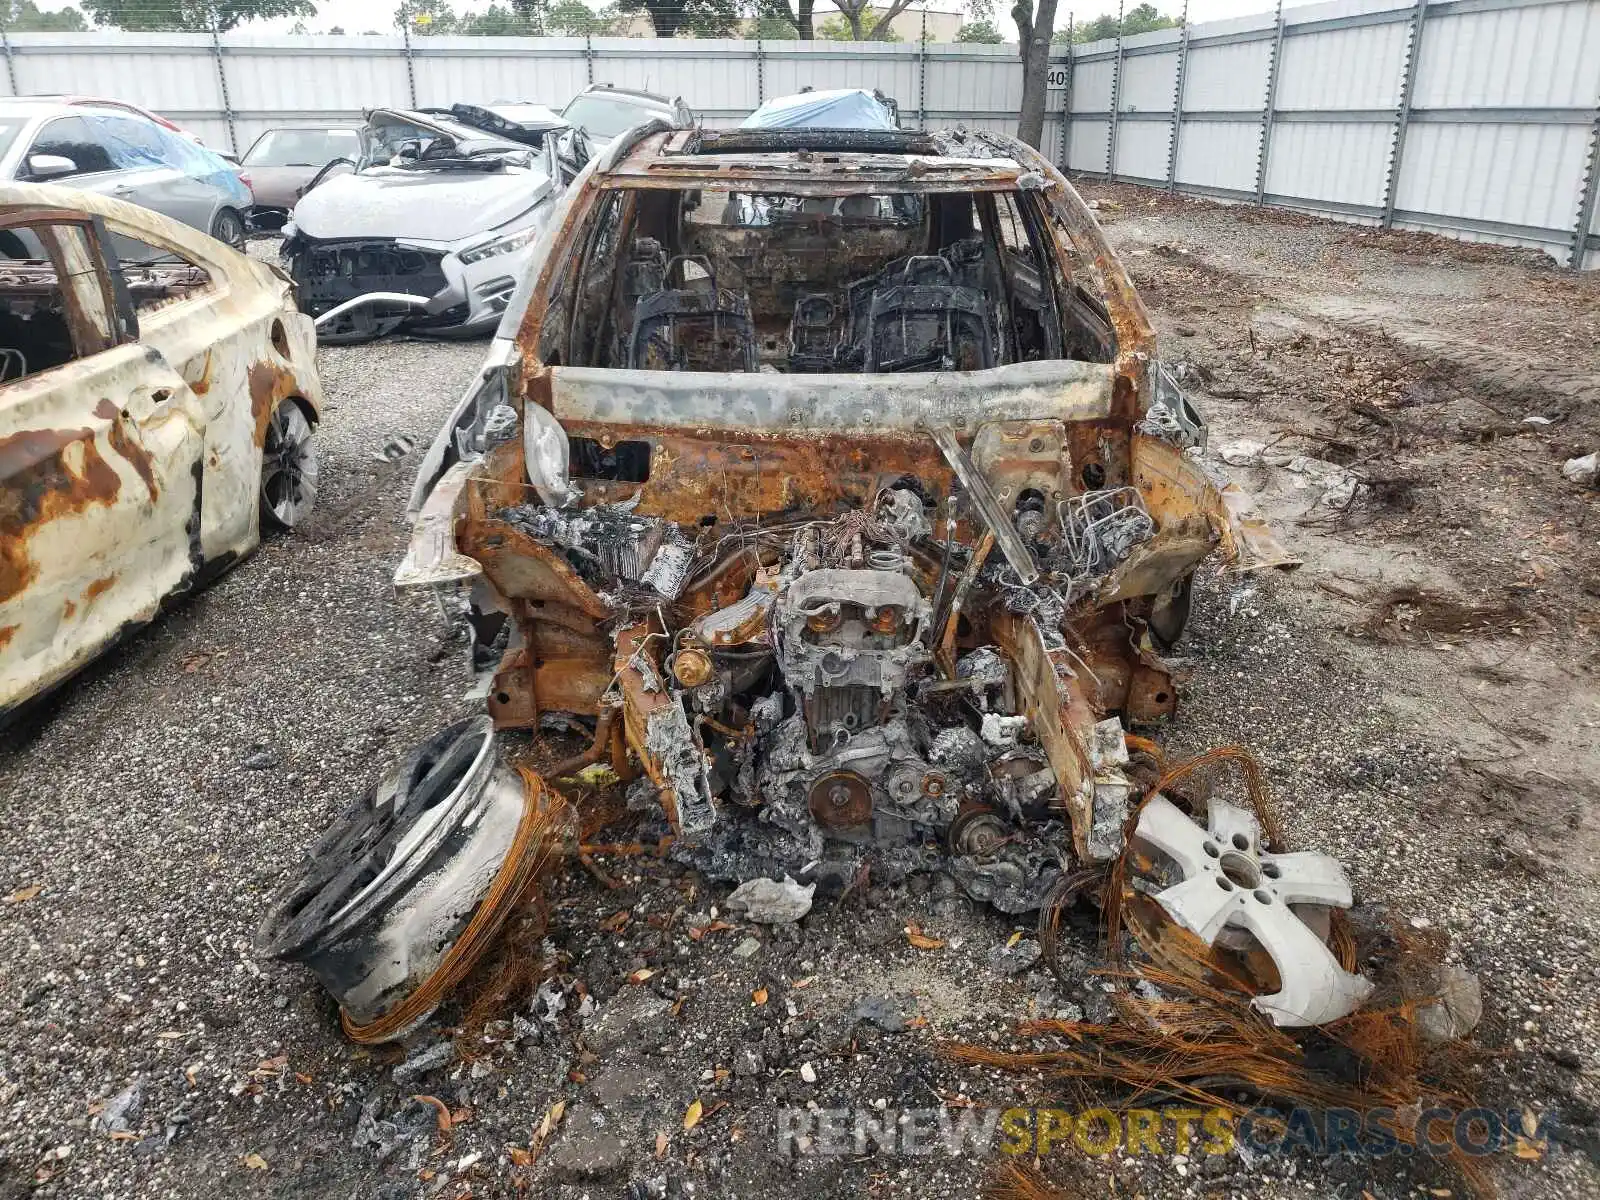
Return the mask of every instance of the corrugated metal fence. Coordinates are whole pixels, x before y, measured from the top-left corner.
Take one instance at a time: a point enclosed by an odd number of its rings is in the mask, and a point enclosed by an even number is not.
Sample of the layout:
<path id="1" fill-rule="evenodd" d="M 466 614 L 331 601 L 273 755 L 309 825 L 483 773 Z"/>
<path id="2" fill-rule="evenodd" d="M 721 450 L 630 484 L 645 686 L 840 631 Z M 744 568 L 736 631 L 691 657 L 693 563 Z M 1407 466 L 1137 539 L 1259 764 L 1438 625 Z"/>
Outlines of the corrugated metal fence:
<path id="1" fill-rule="evenodd" d="M 1394 0 L 1335 1 L 1076 47 L 1053 62 L 1045 145 L 1067 170 L 1244 202 L 1278 204 L 1361 222 L 1539 247 L 1563 262 L 1600 265 L 1600 0 L 1439 0 L 1395 8 Z M 78 92 L 119 97 L 162 112 L 216 145 L 242 150 L 270 125 L 344 122 L 375 105 L 410 107 L 513 98 L 559 106 L 584 85 L 595 81 L 682 95 L 712 126 L 734 123 L 764 100 L 805 87 L 876 86 L 900 101 L 903 124 L 1014 130 L 1022 83 L 1014 47 L 981 45 L 681 40 L 91 33 L 4 35 L 5 84 L 11 94 Z"/>
<path id="2" fill-rule="evenodd" d="M 1600 0 L 1440 0 L 1395 8 L 1392 0 L 1342 0 L 1077 47 L 1067 103 L 1072 114 L 1064 154 L 1068 169 L 1232 200 L 1288 206 L 1366 223 L 1537 247 L 1574 266 L 1600 267 Z"/>

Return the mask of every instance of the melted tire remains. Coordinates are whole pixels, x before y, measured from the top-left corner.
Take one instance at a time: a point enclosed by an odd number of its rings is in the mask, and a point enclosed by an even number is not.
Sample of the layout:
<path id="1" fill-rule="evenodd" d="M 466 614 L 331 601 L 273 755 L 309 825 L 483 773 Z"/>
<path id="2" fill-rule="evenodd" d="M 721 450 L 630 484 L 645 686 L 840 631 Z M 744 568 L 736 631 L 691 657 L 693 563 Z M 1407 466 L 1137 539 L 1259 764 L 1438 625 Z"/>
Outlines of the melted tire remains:
<path id="1" fill-rule="evenodd" d="M 473 919 L 513 846 L 528 802 L 528 786 L 518 772 L 499 762 L 491 720 L 480 716 L 450 725 L 411 751 L 396 769 L 359 799 L 324 835 L 301 870 L 281 891 L 257 934 L 257 950 L 265 956 L 306 964 L 341 1005 L 347 1027 L 370 1026 L 394 1012 L 431 978 Z M 400 1036 L 419 1025 L 432 1011 L 431 1005 L 388 1036 Z"/>

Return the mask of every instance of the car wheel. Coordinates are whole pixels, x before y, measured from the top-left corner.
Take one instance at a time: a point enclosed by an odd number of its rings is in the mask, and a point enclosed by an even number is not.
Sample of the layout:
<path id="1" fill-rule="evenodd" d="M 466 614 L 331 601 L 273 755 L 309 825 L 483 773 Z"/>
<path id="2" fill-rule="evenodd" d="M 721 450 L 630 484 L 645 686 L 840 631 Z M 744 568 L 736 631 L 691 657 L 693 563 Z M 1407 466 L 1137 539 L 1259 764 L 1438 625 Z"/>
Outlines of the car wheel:
<path id="1" fill-rule="evenodd" d="M 280 529 L 292 529 L 304 523 L 314 506 L 317 492 L 318 466 L 311 426 L 300 406 L 294 400 L 283 400 L 273 413 L 266 432 L 260 490 L 260 505 L 263 522 Z"/>
<path id="2" fill-rule="evenodd" d="M 246 242 L 246 233 L 243 220 L 235 210 L 224 208 L 218 212 L 213 220 L 210 232 L 211 236 L 241 252 L 245 252 Z"/>

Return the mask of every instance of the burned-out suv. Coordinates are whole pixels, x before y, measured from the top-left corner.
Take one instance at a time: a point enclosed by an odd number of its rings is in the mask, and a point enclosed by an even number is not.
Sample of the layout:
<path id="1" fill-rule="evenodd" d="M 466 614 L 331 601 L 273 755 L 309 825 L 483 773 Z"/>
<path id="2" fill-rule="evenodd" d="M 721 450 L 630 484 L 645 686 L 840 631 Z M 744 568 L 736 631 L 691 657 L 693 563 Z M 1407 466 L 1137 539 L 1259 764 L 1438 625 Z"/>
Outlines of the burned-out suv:
<path id="1" fill-rule="evenodd" d="M 660 128 L 619 139 L 563 196 L 483 371 L 431 449 L 414 497 L 417 531 L 397 583 L 458 588 L 468 596 L 489 713 L 498 727 L 537 730 L 550 714 L 574 714 L 594 724 L 588 762 L 607 761 L 676 837 L 674 851 L 718 879 L 788 874 L 828 890 L 944 862 L 969 893 L 1011 912 L 1036 908 L 1065 869 L 1118 856 L 1131 787 L 1125 730 L 1173 715 L 1177 689 L 1160 653 L 1182 630 L 1191 573 L 1216 548 L 1247 567 L 1284 559 L 1238 489 L 1206 474 L 1188 450 L 1204 437 L 1200 420 L 1160 368 L 1148 316 L 1083 202 L 1053 166 L 1018 141 L 990 134 L 795 130 L 685 131 Z"/>

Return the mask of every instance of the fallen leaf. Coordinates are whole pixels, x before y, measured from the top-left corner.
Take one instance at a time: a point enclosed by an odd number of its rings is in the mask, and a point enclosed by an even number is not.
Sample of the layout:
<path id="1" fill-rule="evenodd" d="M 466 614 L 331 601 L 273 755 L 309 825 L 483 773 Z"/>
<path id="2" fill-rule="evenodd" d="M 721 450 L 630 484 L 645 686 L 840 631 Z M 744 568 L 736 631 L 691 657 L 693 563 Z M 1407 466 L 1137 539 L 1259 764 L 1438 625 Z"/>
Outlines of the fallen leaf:
<path id="1" fill-rule="evenodd" d="M 679 996 L 670 1009 L 670 1014 L 675 1018 L 680 1016 L 686 1003 L 687 997 L 687 993 Z"/>
<path id="2" fill-rule="evenodd" d="M 508 1155 L 513 1166 L 530 1166 L 534 1160 L 534 1156 L 527 1148 L 519 1146 L 510 1146 L 508 1150 Z"/>
<path id="3" fill-rule="evenodd" d="M 548 1109 L 539 1125 L 534 1131 L 529 1150 L 530 1162 L 537 1158 L 547 1140 L 559 1125 L 564 1115 L 566 1101 L 558 1101 Z"/>
<path id="4" fill-rule="evenodd" d="M 130 1131 L 113 1131 L 110 1135 L 111 1140 L 116 1141 L 134 1141 L 139 1140 L 140 1134 Z"/>
<path id="5" fill-rule="evenodd" d="M 727 922 L 719 920 L 714 920 L 709 925 L 695 929 L 689 929 L 688 933 L 691 939 L 697 942 L 708 934 L 732 930 L 735 926 Z"/>
<path id="6" fill-rule="evenodd" d="M 631 918 L 631 910 L 620 910 L 599 924 L 602 931 L 609 933 L 620 932 L 629 922 Z"/>
<path id="7" fill-rule="evenodd" d="M 704 1107 L 700 1099 L 696 1098 L 688 1107 L 683 1120 L 683 1127 L 685 1131 L 691 1130 L 701 1121 L 704 1111 Z"/>
<path id="8" fill-rule="evenodd" d="M 14 891 L 7 898 L 8 903 L 18 904 L 29 901 L 37 897 L 42 891 L 42 884 L 33 884 Z"/>
<path id="9" fill-rule="evenodd" d="M 568 1073 L 568 1078 L 570 1082 L 581 1084 L 586 1082 L 587 1077 L 583 1072 L 576 1070 L 570 1070 Z"/>
<path id="10" fill-rule="evenodd" d="M 627 979 L 627 983 L 636 985 L 644 982 L 651 978 L 656 974 L 655 970 L 648 968 L 642 968 L 630 974 Z"/>
<path id="11" fill-rule="evenodd" d="M 268 1170 L 268 1164 L 264 1158 L 257 1153 L 252 1152 L 243 1156 L 242 1165 L 248 1169 L 264 1171 Z"/>
<path id="12" fill-rule="evenodd" d="M 656 1136 L 655 1145 L 655 1157 L 658 1159 L 664 1158 L 669 1146 L 669 1137 L 667 1133 L 663 1132 L 658 1132 Z"/>
<path id="13" fill-rule="evenodd" d="M 945 944 L 943 940 L 923 934 L 917 925 L 909 925 L 905 930 L 908 942 L 914 948 L 925 951 L 942 948 Z"/>
<path id="14" fill-rule="evenodd" d="M 817 978 L 816 976 L 810 976 L 794 982 L 792 986 L 793 990 L 803 990 L 814 984 Z"/>
<path id="15" fill-rule="evenodd" d="M 769 996 L 768 990 L 764 987 L 756 989 L 751 996 L 753 1005 L 758 1006 L 763 1006 L 767 1003 Z"/>
<path id="16" fill-rule="evenodd" d="M 1022 931 L 1018 930 L 1013 933 L 1006 943 L 1006 949 L 1014 948 L 1019 942 L 1023 936 Z"/>
<path id="17" fill-rule="evenodd" d="M 452 1123 L 450 1110 L 446 1104 L 436 1097 L 424 1094 L 417 1094 L 410 1097 L 414 1101 L 432 1106 L 436 1111 L 437 1115 L 436 1120 L 438 1132 L 448 1138 L 451 1134 Z"/>
<path id="18" fill-rule="evenodd" d="M 313 1083 L 313 1077 L 307 1074 L 299 1072 L 295 1072 L 294 1077 L 297 1082 L 303 1085 L 309 1085 Z"/>

